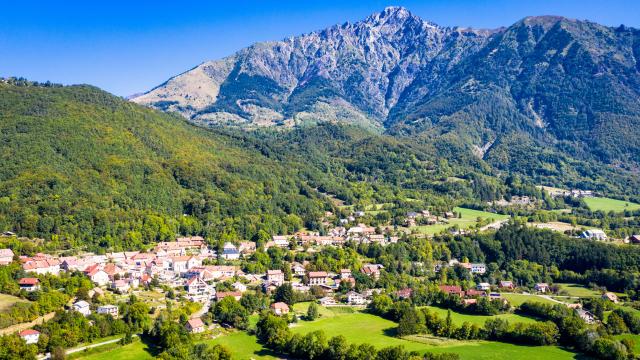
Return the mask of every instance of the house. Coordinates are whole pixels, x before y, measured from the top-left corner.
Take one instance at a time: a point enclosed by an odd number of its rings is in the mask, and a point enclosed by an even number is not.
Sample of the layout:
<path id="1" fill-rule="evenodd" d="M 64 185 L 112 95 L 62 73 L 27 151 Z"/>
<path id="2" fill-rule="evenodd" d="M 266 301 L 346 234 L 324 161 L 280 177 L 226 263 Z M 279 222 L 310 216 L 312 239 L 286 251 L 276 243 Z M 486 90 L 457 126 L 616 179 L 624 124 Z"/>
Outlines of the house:
<path id="1" fill-rule="evenodd" d="M 325 306 L 333 306 L 338 305 L 337 300 L 336 302 L 335 298 L 327 296 L 320 299 L 319 300 L 320 305 Z"/>
<path id="2" fill-rule="evenodd" d="M 474 289 L 468 289 L 464 294 L 465 296 L 470 298 L 473 297 L 486 296 L 486 293 L 487 292 Z"/>
<path id="3" fill-rule="evenodd" d="M 603 230 L 597 229 L 591 229 L 583 232 L 580 236 L 581 238 L 593 240 L 602 241 L 607 240 L 607 236 L 605 232 Z"/>
<path id="4" fill-rule="evenodd" d="M 473 274 L 482 274 L 486 273 L 486 265 L 482 263 L 459 263 L 459 265 L 465 268 L 471 272 Z"/>
<path id="5" fill-rule="evenodd" d="M 534 285 L 534 290 L 538 292 L 545 293 L 549 291 L 550 289 L 548 284 L 546 283 L 538 283 Z"/>
<path id="6" fill-rule="evenodd" d="M 278 270 L 267 270 L 267 281 L 274 284 L 280 285 L 285 282 L 284 281 L 284 274 L 281 270 L 277 269 Z"/>
<path id="7" fill-rule="evenodd" d="M 193 333 L 201 333 L 205 331 L 205 325 L 200 318 L 193 318 L 188 320 L 185 326 L 188 332 Z"/>
<path id="8" fill-rule="evenodd" d="M 40 332 L 36 330 L 32 329 L 27 329 L 20 332 L 19 335 L 28 345 L 31 344 L 37 344 L 39 340 Z"/>
<path id="9" fill-rule="evenodd" d="M 272 237 L 272 242 L 273 240 L 274 245 L 283 248 L 287 248 L 289 245 L 289 240 L 290 236 L 286 235 L 276 235 Z"/>
<path id="10" fill-rule="evenodd" d="M 238 291 L 233 291 L 235 292 L 217 292 L 215 296 L 217 302 L 225 298 L 226 297 L 232 297 L 236 300 L 238 301 L 241 299 L 242 295 L 242 293 Z"/>
<path id="11" fill-rule="evenodd" d="M 326 285 L 327 281 L 327 272 L 321 271 L 311 271 L 313 272 L 309 272 L 308 276 L 309 280 L 309 285 Z"/>
<path id="12" fill-rule="evenodd" d="M 109 275 L 105 271 L 100 268 L 100 264 L 95 264 L 85 269 L 85 274 L 89 277 L 91 281 L 100 286 L 106 285 L 109 281 Z"/>
<path id="13" fill-rule="evenodd" d="M 172 270 L 176 273 L 182 274 L 183 273 L 187 272 L 188 268 L 188 262 L 190 258 L 189 256 L 175 256 L 171 258 L 171 270 Z"/>
<path id="14" fill-rule="evenodd" d="M 11 263 L 13 261 L 14 255 L 13 251 L 10 249 L 0 249 L 0 265 L 7 265 Z"/>
<path id="15" fill-rule="evenodd" d="M 590 312 L 580 308 L 576 309 L 575 310 L 578 315 L 585 323 L 589 324 L 593 324 L 597 321 L 595 315 Z"/>
<path id="16" fill-rule="evenodd" d="M 465 306 L 472 305 L 477 303 L 477 299 L 473 298 L 469 298 L 471 299 L 463 299 L 463 303 Z"/>
<path id="17" fill-rule="evenodd" d="M 197 277 L 193 277 L 188 280 L 186 284 L 186 288 L 188 295 L 193 296 L 208 296 L 211 292 L 210 286 L 206 282 L 201 279 Z"/>
<path id="18" fill-rule="evenodd" d="M 40 289 L 39 279 L 35 278 L 23 278 L 19 280 L 19 285 L 21 290 L 24 290 L 28 292 L 36 291 Z"/>
<path id="19" fill-rule="evenodd" d="M 453 294 L 462 297 L 464 297 L 464 292 L 460 286 L 454 285 L 440 285 L 439 287 L 441 291 L 449 295 Z"/>
<path id="20" fill-rule="evenodd" d="M 602 294 L 601 298 L 605 300 L 608 300 L 614 303 L 618 303 L 618 298 L 616 294 L 611 292 L 607 292 L 603 294 Z"/>
<path id="21" fill-rule="evenodd" d="M 230 260 L 238 260 L 240 257 L 240 252 L 236 246 L 231 243 L 228 242 L 224 244 L 222 255 L 221 255 L 223 259 Z"/>
<path id="22" fill-rule="evenodd" d="M 378 264 L 364 264 L 361 270 L 364 274 L 369 276 L 375 279 L 376 280 L 378 280 L 380 276 L 380 270 L 384 268 L 382 265 Z"/>
<path id="23" fill-rule="evenodd" d="M 363 305 L 367 303 L 366 299 L 363 295 L 358 293 L 354 291 L 351 291 L 346 294 L 347 298 L 347 303 L 350 305 Z"/>
<path id="24" fill-rule="evenodd" d="M 350 278 L 352 275 L 352 273 L 350 269 L 341 269 L 340 272 L 340 277 L 341 279 Z"/>
<path id="25" fill-rule="evenodd" d="M 276 315 L 285 315 L 289 313 L 289 307 L 286 303 L 282 302 L 277 302 L 270 305 L 270 307 L 271 311 Z"/>
<path id="26" fill-rule="evenodd" d="M 234 289 L 242 293 L 246 292 L 247 290 L 247 286 L 244 284 L 240 282 L 236 282 L 231 285 L 235 288 Z"/>
<path id="27" fill-rule="evenodd" d="M 412 289 L 410 288 L 407 288 L 403 289 L 396 291 L 396 296 L 400 299 L 408 299 L 411 297 L 412 293 Z"/>
<path id="28" fill-rule="evenodd" d="M 246 255 L 250 255 L 256 252 L 256 243 L 251 241 L 243 241 L 239 243 L 238 251 L 239 250 L 241 254 Z"/>
<path id="29" fill-rule="evenodd" d="M 117 306 L 113 305 L 102 305 L 97 308 L 96 311 L 99 314 L 106 314 L 110 315 L 115 318 L 117 318 L 119 313 L 119 309 Z"/>
<path id="30" fill-rule="evenodd" d="M 293 263 L 292 266 L 292 271 L 295 276 L 302 277 L 306 274 L 306 270 L 304 266 L 302 264 L 298 263 Z"/>
<path id="31" fill-rule="evenodd" d="M 499 284 L 500 288 L 505 289 L 514 289 L 515 287 L 512 281 L 500 281 Z"/>
<path id="32" fill-rule="evenodd" d="M 486 291 L 490 290 L 491 287 L 489 283 L 483 282 L 478 284 L 477 283 L 476 289 L 482 291 Z"/>
<path id="33" fill-rule="evenodd" d="M 73 304 L 73 310 L 77 311 L 78 312 L 85 316 L 87 316 L 91 314 L 90 304 L 84 300 L 80 300 Z"/>
<path id="34" fill-rule="evenodd" d="M 127 281 L 120 279 L 122 280 L 116 280 L 111 283 L 111 289 L 120 293 L 127 293 L 130 289 L 130 285 Z"/>

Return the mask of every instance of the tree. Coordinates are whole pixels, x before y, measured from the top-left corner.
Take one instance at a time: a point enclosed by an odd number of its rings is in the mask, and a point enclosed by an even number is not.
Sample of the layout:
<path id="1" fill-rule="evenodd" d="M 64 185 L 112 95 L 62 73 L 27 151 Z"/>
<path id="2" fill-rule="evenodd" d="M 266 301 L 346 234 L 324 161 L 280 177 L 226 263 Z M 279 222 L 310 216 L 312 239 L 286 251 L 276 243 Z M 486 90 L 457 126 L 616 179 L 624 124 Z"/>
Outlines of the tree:
<path id="1" fill-rule="evenodd" d="M 214 317 L 217 321 L 231 325 L 239 329 L 245 329 L 248 325 L 248 319 L 249 313 L 235 298 L 228 296 L 217 302 L 213 310 Z"/>
<path id="2" fill-rule="evenodd" d="M 317 319 L 319 315 L 319 311 L 318 306 L 315 301 L 312 301 L 309 306 L 307 310 L 307 314 L 306 319 L 310 321 L 316 320 Z"/>
<path id="3" fill-rule="evenodd" d="M 276 302 L 283 302 L 289 305 L 293 305 L 296 301 L 296 295 L 290 283 L 285 283 L 278 287 L 275 292 L 274 298 Z"/>
<path id="4" fill-rule="evenodd" d="M 623 318 L 613 311 L 609 316 L 607 320 L 606 327 L 609 333 L 613 335 L 616 335 L 628 332 L 629 330 L 625 323 Z"/>
<path id="5" fill-rule="evenodd" d="M 272 349 L 279 351 L 283 351 L 291 336 L 287 322 L 283 317 L 276 316 L 270 312 L 263 312 L 261 315 L 256 325 L 256 336 L 261 343 Z"/>
<path id="6" fill-rule="evenodd" d="M 398 336 L 403 336 L 415 334 L 423 332 L 425 328 L 425 321 L 422 312 L 417 311 L 413 306 L 402 313 L 398 324 L 397 331 Z"/>

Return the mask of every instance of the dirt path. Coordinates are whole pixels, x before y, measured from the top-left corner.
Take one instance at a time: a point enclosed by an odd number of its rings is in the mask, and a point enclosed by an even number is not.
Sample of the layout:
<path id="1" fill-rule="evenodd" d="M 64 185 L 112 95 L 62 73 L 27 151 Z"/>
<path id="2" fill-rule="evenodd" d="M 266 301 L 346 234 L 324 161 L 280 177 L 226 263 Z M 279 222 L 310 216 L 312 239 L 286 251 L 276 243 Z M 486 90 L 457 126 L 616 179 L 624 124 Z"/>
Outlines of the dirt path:
<path id="1" fill-rule="evenodd" d="M 121 340 L 121 338 L 116 338 L 118 339 L 114 339 L 94 344 L 79 347 L 71 349 L 68 349 L 66 352 L 67 355 L 93 348 L 115 343 Z M 137 335 L 133 335 L 133 337 L 139 336 Z"/>
<path id="2" fill-rule="evenodd" d="M 0 336 L 15 333 L 32 327 L 36 325 L 44 323 L 46 321 L 51 320 L 54 316 L 56 312 L 52 312 L 45 315 L 39 317 L 32 322 L 16 324 L 6 328 L 0 330 Z"/>

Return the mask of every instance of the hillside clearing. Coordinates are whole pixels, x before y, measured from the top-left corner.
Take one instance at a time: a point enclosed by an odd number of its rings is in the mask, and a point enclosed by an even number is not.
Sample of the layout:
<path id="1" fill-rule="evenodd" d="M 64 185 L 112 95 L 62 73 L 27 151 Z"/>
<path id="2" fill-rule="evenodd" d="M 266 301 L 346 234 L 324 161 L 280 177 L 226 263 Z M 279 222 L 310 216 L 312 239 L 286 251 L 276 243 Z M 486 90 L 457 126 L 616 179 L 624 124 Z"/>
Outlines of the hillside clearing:
<path id="1" fill-rule="evenodd" d="M 640 210 L 640 204 L 619 200 L 603 197 L 594 197 L 592 198 L 584 198 L 584 202 L 586 203 L 590 210 L 595 211 L 612 212 L 623 212 L 626 210 L 631 211 L 636 210 Z"/>

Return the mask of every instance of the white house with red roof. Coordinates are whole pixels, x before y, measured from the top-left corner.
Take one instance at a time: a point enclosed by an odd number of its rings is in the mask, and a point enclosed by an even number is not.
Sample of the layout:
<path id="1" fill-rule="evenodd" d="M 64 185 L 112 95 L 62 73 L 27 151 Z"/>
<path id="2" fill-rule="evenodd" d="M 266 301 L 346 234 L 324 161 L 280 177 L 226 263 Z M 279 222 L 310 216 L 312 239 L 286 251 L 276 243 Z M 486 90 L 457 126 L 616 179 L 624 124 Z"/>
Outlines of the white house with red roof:
<path id="1" fill-rule="evenodd" d="M 19 333 L 19 335 L 26 343 L 27 344 L 37 344 L 39 340 L 40 332 L 36 330 L 32 329 L 25 329 Z"/>
<path id="2" fill-rule="evenodd" d="M 277 302 L 270 305 L 270 308 L 275 315 L 284 315 L 288 314 L 290 310 L 288 305 L 286 303 L 282 302 Z"/>
<path id="3" fill-rule="evenodd" d="M 185 326 L 188 332 L 193 333 L 201 333 L 205 331 L 205 325 L 201 319 L 199 318 L 193 318 L 188 320 Z"/>
<path id="4" fill-rule="evenodd" d="M 40 286 L 39 279 L 37 278 L 23 278 L 19 280 L 19 285 L 21 290 L 26 290 L 24 291 L 30 292 L 39 290 Z"/>

